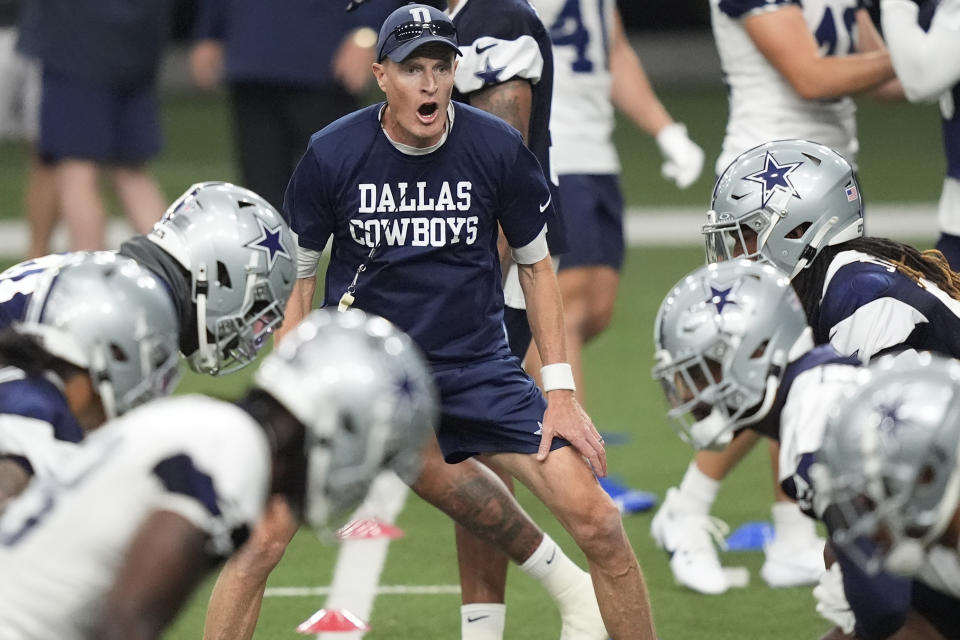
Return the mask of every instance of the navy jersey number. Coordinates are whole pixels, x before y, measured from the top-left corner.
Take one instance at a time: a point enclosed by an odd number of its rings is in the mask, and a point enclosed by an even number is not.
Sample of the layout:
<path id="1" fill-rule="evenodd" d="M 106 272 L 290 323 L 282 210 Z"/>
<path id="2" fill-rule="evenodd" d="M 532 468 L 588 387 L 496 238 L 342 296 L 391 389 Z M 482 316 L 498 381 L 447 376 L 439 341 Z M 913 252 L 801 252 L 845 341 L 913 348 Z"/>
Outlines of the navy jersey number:
<path id="1" fill-rule="evenodd" d="M 591 73 L 594 69 L 594 62 L 589 59 L 587 52 L 590 41 L 590 33 L 584 24 L 580 6 L 580 0 L 566 0 L 554 23 L 550 26 L 549 33 L 554 46 L 570 46 L 574 48 L 576 56 L 571 66 L 574 73 Z M 603 27 L 604 51 L 608 51 L 608 35 Z M 604 0 L 598 0 L 599 9 L 602 21 Z M 604 67 L 609 66 L 604 59 Z"/>
<path id="2" fill-rule="evenodd" d="M 839 35 L 838 26 L 832 7 L 826 7 L 820 23 L 814 33 L 815 38 L 824 55 L 830 56 L 838 54 Z M 843 27 L 847 36 L 847 55 L 855 52 L 853 33 L 856 22 L 856 8 L 850 7 L 843 10 L 842 17 Z"/>

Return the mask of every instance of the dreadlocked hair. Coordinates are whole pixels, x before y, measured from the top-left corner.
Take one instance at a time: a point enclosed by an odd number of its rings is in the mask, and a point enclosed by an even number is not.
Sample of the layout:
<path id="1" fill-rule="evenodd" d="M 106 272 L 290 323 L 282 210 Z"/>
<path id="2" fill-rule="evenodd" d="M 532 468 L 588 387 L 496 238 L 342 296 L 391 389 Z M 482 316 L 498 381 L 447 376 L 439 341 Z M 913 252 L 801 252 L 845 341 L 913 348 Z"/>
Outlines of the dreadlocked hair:
<path id="1" fill-rule="evenodd" d="M 826 273 L 834 257 L 842 251 L 853 250 L 884 260 L 920 286 L 922 278 L 933 283 L 952 298 L 960 301 L 960 273 L 952 271 L 944 255 L 938 250 L 921 251 L 911 246 L 891 239 L 875 237 L 864 237 L 855 239 L 833 246 L 825 247 L 807 268 L 803 270 L 793 279 L 792 283 L 799 296 L 808 320 L 812 324 L 819 308 Z"/>
<path id="2" fill-rule="evenodd" d="M 0 366 L 10 366 L 22 370 L 28 377 L 39 377 L 48 372 L 52 372 L 65 381 L 75 375 L 88 373 L 85 369 L 81 368 L 51 354 L 32 336 L 24 335 L 10 328 L 0 331 Z"/>

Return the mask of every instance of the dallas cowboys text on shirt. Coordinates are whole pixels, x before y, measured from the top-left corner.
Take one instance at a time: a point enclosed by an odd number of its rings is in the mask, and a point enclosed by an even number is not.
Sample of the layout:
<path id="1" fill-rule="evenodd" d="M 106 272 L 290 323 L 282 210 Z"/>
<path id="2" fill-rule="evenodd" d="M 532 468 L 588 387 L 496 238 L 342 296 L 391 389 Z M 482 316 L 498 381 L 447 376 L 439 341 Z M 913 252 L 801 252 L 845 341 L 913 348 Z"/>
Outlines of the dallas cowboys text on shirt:
<path id="1" fill-rule="evenodd" d="M 351 219 L 349 225 L 351 236 L 356 243 L 370 247 L 385 244 L 389 246 L 431 246 L 438 247 L 462 242 L 473 245 L 477 240 L 479 219 L 477 215 L 465 216 L 400 216 L 391 218 Z M 411 185 L 405 182 L 377 184 L 360 182 L 358 214 L 470 211 L 472 197 L 472 182 L 459 180 L 453 187 L 449 181 L 443 181 L 439 189 L 429 187 L 427 182 L 419 181 Z"/>

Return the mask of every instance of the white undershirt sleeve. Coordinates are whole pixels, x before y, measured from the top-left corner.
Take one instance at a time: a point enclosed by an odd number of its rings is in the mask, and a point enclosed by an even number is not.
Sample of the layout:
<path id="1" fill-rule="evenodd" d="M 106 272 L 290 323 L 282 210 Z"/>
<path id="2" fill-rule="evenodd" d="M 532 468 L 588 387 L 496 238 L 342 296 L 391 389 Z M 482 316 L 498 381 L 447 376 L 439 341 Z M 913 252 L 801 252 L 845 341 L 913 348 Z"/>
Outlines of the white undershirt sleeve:
<path id="1" fill-rule="evenodd" d="M 523 247 L 515 248 L 511 247 L 511 254 L 514 261 L 518 264 L 533 264 L 543 259 L 548 255 L 549 251 L 546 238 L 547 229 L 545 225 L 538 235 L 529 243 Z"/>
<path id="2" fill-rule="evenodd" d="M 894 68 L 903 86 L 908 99 L 913 102 L 937 100 L 941 95 L 960 80 L 960 0 L 943 0 L 938 8 L 928 32 L 924 32 L 917 22 L 918 6 L 909 0 L 882 0 L 881 9 L 882 27 Z"/>
<path id="3" fill-rule="evenodd" d="M 305 248 L 297 243 L 297 279 L 311 278 L 315 276 L 317 271 L 322 251 Z M 298 240 L 295 233 L 295 240 Z"/>

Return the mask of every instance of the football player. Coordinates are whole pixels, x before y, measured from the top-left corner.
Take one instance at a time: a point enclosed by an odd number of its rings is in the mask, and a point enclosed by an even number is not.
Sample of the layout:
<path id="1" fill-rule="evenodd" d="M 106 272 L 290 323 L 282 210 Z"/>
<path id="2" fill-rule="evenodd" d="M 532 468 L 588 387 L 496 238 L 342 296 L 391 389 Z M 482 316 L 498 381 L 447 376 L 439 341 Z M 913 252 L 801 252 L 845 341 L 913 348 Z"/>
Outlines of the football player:
<path id="1" fill-rule="evenodd" d="M 262 364 L 252 388 L 236 405 L 196 395 L 160 401 L 131 412 L 88 437 L 80 452 L 43 482 L 35 482 L 7 508 L 0 521 L 0 638 L 122 639 L 159 637 L 198 582 L 214 565 L 242 544 L 268 501 L 287 501 L 298 518 L 317 528 L 360 501 L 377 473 L 388 467 L 409 478 L 417 475 L 420 451 L 436 419 L 436 395 L 426 368 L 413 343 L 387 321 L 357 312 L 342 315 L 319 310 L 306 318 Z"/>
<path id="2" fill-rule="evenodd" d="M 681 189 L 690 186 L 699 176 L 703 163 L 703 151 L 688 138 L 684 125 L 674 122 L 652 90 L 642 66 L 627 38 L 615 1 L 598 1 L 534 0 L 533 5 L 550 30 L 555 64 L 553 103 L 550 128 L 554 145 L 554 166 L 559 178 L 559 195 L 568 232 L 568 250 L 560 262 L 558 278 L 564 303 L 567 348 L 574 369 L 578 398 L 583 404 L 584 394 L 580 347 L 603 331 L 611 320 L 624 253 L 623 204 L 619 181 L 620 164 L 611 138 L 614 126 L 614 106 L 620 109 L 639 127 L 655 138 L 664 158 L 663 175 L 672 178 Z M 535 348 L 527 354 L 527 369 L 535 373 L 540 367 Z"/>
<path id="3" fill-rule="evenodd" d="M 824 443 L 832 410 L 863 381 L 866 370 L 855 357 L 841 355 L 830 344 L 814 345 L 802 306 L 784 274 L 773 267 L 742 259 L 705 266 L 680 281 L 665 298 L 655 320 L 655 378 L 660 380 L 670 406 L 668 415 L 681 438 L 698 448 L 721 446 L 738 431 L 748 429 L 780 442 L 779 481 L 786 493 L 797 500 L 807 515 L 831 521 L 831 498 L 815 486 L 814 455 Z M 931 603 L 918 591 L 903 590 L 903 582 L 887 576 L 866 575 L 843 558 L 814 591 L 820 613 L 846 631 L 852 631 L 855 617 L 860 638 L 886 637 L 905 624 L 905 614 L 913 608 L 925 616 Z M 885 364 L 925 376 L 941 376 L 939 369 L 927 370 L 932 356 L 909 351 Z M 705 515 L 704 527 L 722 536 L 726 526 Z M 840 420 L 834 428 L 842 430 L 850 420 Z M 838 581 L 843 564 L 843 585 Z"/>
<path id="4" fill-rule="evenodd" d="M 947 158 L 947 171 L 939 204 L 939 219 L 941 234 L 936 246 L 947 258 L 954 270 L 960 269 L 960 0 L 932 0 L 924 4 L 924 11 L 918 16 L 919 9 L 916 3 L 906 0 L 882 0 L 881 5 L 881 17 L 884 34 L 895 69 L 908 99 L 913 102 L 939 101 L 942 118 L 943 139 Z M 925 23 L 926 32 L 920 23 Z"/>
<path id="5" fill-rule="evenodd" d="M 860 638 L 908 637 L 939 638 L 960 638 L 960 624 L 956 615 L 960 601 L 960 563 L 957 558 L 960 529 L 960 367 L 955 360 L 925 354 L 912 361 L 881 359 L 870 367 L 870 376 L 836 407 L 829 419 L 823 441 L 810 472 L 818 502 L 827 505 L 823 513 L 838 560 L 831 571 L 839 576 L 850 607 L 834 609 L 835 620 L 843 625 L 835 635 L 845 632 Z"/>
<path id="6" fill-rule="evenodd" d="M 703 228 L 709 261 L 724 260 L 740 256 L 769 262 L 788 274 L 803 306 L 816 344 L 831 344 L 841 353 L 867 362 L 878 355 L 906 350 L 931 351 L 952 357 L 960 357 L 960 277 L 950 271 L 940 252 L 922 252 L 897 241 L 863 236 L 863 208 L 859 185 L 851 165 L 832 149 L 810 141 L 788 140 L 764 144 L 739 156 L 721 176 L 714 191 L 708 222 Z M 784 549 L 769 545 L 766 565 L 778 570 L 793 564 Z M 806 557 L 812 579 L 816 554 L 812 544 Z M 710 481 L 720 481 L 736 461 L 715 472 Z M 702 503 L 708 510 L 715 494 Z"/>
<path id="7" fill-rule="evenodd" d="M 828 145 L 853 160 L 858 148 L 853 93 L 879 87 L 894 77 L 890 59 L 866 11 L 859 9 L 855 0 L 710 0 L 712 27 L 726 82 L 730 90 L 730 112 L 721 153 L 715 165 L 719 175 L 738 154 L 769 140 L 806 138 Z M 772 586 L 788 586 L 815 581 L 821 565 L 818 550 L 822 543 L 811 527 L 802 532 L 804 520 L 776 486 L 772 513 L 775 530 L 774 544 L 769 546 L 763 577 Z M 686 499 L 662 507 L 651 530 L 658 543 L 676 552 L 668 539 L 684 530 L 683 517 L 668 517 L 667 513 L 703 515 L 703 507 L 712 503 L 719 489 L 718 482 L 757 441 L 746 433 L 721 452 L 702 452 L 688 468 L 677 495 Z M 707 535 L 685 537 L 688 545 L 682 550 L 683 564 L 675 563 L 674 574 L 679 583 L 700 591 L 723 592 L 724 577 L 714 548 Z M 798 544 L 789 546 L 777 542 L 788 538 Z"/>
<path id="8" fill-rule="evenodd" d="M 149 234 L 135 236 L 123 243 L 118 253 L 133 259 L 161 281 L 175 306 L 179 324 L 180 350 L 194 371 L 220 376 L 251 363 L 271 332 L 282 323 L 283 309 L 294 282 L 295 245 L 291 231 L 274 208 L 254 192 L 225 182 L 206 182 L 193 185 L 170 206 Z M 15 265 L 0 275 L 0 327 L 22 320 L 31 296 L 44 272 L 62 263 L 69 254 L 56 254 Z"/>
<path id="9" fill-rule="evenodd" d="M 76 254 L 61 265 L 47 272 L 32 296 L 22 322 L 0 332 L 0 512 L 8 499 L 20 493 L 32 477 L 51 476 L 88 432 L 148 400 L 169 394 L 178 376 L 177 320 L 172 301 L 160 281 L 132 260 L 109 252 Z"/>

